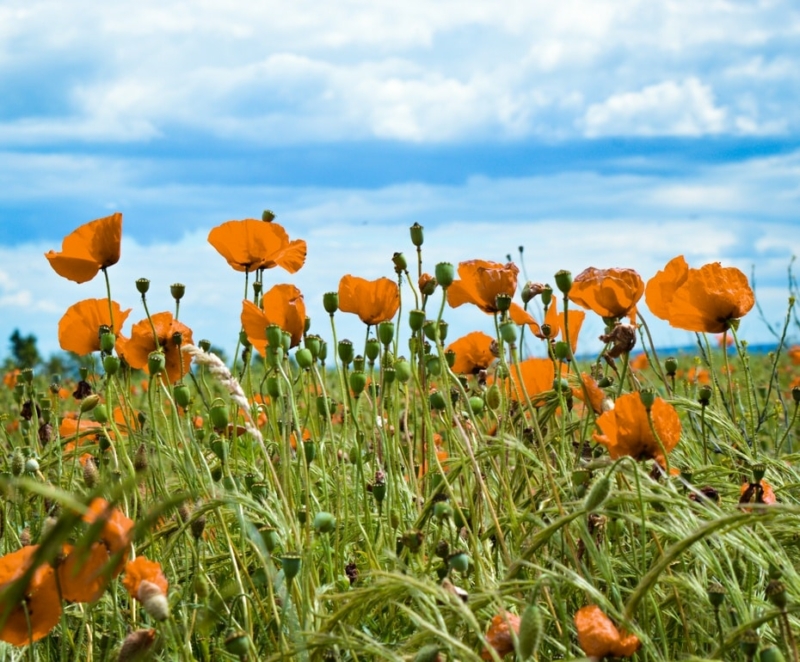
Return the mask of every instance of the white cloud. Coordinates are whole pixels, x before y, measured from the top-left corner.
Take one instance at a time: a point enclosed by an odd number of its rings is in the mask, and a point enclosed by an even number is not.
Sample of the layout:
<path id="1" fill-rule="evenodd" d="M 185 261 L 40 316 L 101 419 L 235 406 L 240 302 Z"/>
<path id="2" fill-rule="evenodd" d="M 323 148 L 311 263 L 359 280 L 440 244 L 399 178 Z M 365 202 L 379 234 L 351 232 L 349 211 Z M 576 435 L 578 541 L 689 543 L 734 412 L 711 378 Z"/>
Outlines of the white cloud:
<path id="1" fill-rule="evenodd" d="M 712 90 L 693 76 L 681 82 L 669 81 L 645 87 L 639 91 L 614 94 L 601 103 L 591 105 L 586 112 L 584 123 L 585 134 L 590 137 L 609 135 L 631 135 L 654 136 L 658 135 L 693 136 L 722 133 L 726 127 L 726 109 L 716 107 Z"/>

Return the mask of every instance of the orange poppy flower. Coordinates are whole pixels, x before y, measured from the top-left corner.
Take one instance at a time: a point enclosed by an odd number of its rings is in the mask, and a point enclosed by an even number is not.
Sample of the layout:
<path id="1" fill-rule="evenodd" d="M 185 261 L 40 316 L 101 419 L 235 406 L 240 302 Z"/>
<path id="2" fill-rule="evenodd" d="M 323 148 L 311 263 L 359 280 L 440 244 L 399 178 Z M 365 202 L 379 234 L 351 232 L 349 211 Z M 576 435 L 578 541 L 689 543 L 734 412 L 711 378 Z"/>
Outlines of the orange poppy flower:
<path id="1" fill-rule="evenodd" d="M 647 304 L 653 314 L 666 321 L 675 328 L 698 332 L 720 333 L 731 327 L 730 323 L 748 313 L 755 303 L 754 296 L 746 277 L 741 271 L 733 267 L 723 267 L 717 262 L 705 265 L 699 269 L 689 268 L 683 256 L 677 256 L 668 263 L 665 268 L 648 281 L 645 294 Z"/>
<path id="2" fill-rule="evenodd" d="M 45 254 L 52 268 L 61 276 L 78 283 L 83 283 L 92 280 L 101 268 L 106 268 L 119 262 L 122 225 L 122 214 L 118 212 L 110 216 L 98 219 L 82 225 L 66 237 L 62 243 L 62 250 L 59 254 L 52 250 Z"/>
<path id="3" fill-rule="evenodd" d="M 291 335 L 291 347 L 297 346 L 302 338 L 305 326 L 306 311 L 303 296 L 299 289 L 293 285 L 287 284 L 280 284 L 274 286 L 262 296 L 260 308 L 248 300 L 244 300 L 241 316 L 241 323 L 251 344 L 264 356 L 267 344 L 266 328 L 272 324 L 276 324 L 283 330 Z"/>
<path id="4" fill-rule="evenodd" d="M 0 622 L 4 623 L 0 632 L 0 640 L 16 646 L 22 646 L 42 639 L 58 624 L 62 608 L 53 567 L 45 564 L 36 568 L 23 592 L 20 600 L 13 604 L 7 599 L 6 591 L 29 570 L 39 546 L 31 545 L 0 557 Z"/>
<path id="5" fill-rule="evenodd" d="M 159 349 L 163 349 L 165 357 L 166 371 L 170 383 L 175 383 L 190 371 L 191 356 L 185 354 L 181 357 L 180 348 L 173 342 L 173 335 L 177 332 L 182 333 L 182 343 L 185 345 L 193 342 L 191 329 L 173 318 L 171 312 L 162 312 L 151 315 L 152 325 L 148 319 L 144 319 L 133 325 L 130 340 L 120 337 L 117 344 L 118 351 L 132 368 L 146 370 L 149 354 Z M 157 345 L 153 333 L 153 325 L 158 339 Z M 181 372 L 181 363 L 184 368 Z"/>
<path id="6" fill-rule="evenodd" d="M 558 311 L 558 306 L 554 305 L 550 305 L 545 315 L 544 321 L 550 328 L 549 340 L 557 340 L 560 336 L 563 340 L 566 334 L 564 313 Z M 573 353 L 577 351 L 577 347 L 579 334 L 586 315 L 582 310 L 569 309 L 567 318 L 569 327 L 570 345 Z M 532 332 L 540 339 L 545 339 L 538 324 L 528 325 Z"/>
<path id="7" fill-rule="evenodd" d="M 596 415 L 600 415 L 603 410 L 603 404 L 606 399 L 606 395 L 595 380 L 591 376 L 586 373 L 581 373 L 583 387 L 579 386 L 572 389 L 573 396 L 589 404 Z"/>
<path id="8" fill-rule="evenodd" d="M 73 352 L 80 355 L 86 355 L 100 350 L 99 327 L 104 326 L 112 327 L 108 299 L 86 299 L 70 306 L 59 321 L 58 334 L 60 347 L 64 350 Z M 115 335 L 119 338 L 119 332 L 132 309 L 122 311 L 118 303 L 112 301 L 111 306 L 113 313 L 113 326 Z"/>
<path id="9" fill-rule="evenodd" d="M 700 367 L 693 367 L 685 372 L 685 379 L 689 382 L 703 385 L 707 385 L 711 384 L 711 377 L 709 372 L 707 369 Z M 679 377 L 684 376 L 683 371 L 678 371 L 677 376 Z"/>
<path id="10" fill-rule="evenodd" d="M 6 387 L 13 390 L 15 388 L 18 378 L 22 371 L 15 369 L 10 371 L 6 372 L 3 378 L 3 382 Z"/>
<path id="11" fill-rule="evenodd" d="M 792 365 L 800 365 L 800 345 L 794 345 L 788 349 L 787 353 Z"/>
<path id="12" fill-rule="evenodd" d="M 511 399 L 516 401 L 525 402 L 525 392 L 532 401 L 538 395 L 552 389 L 555 376 L 555 370 L 553 362 L 549 359 L 543 358 L 530 358 L 519 362 L 519 369 L 522 380 L 521 384 L 518 378 L 516 368 L 512 365 L 508 367 L 512 383 L 510 394 Z"/>
<path id="13" fill-rule="evenodd" d="M 363 323 L 370 325 L 375 325 L 392 319 L 399 309 L 400 301 L 398 285 L 390 279 L 384 277 L 371 281 L 347 274 L 341 278 L 338 290 L 340 311 L 357 314 Z"/>
<path id="14" fill-rule="evenodd" d="M 646 370 L 649 366 L 649 360 L 646 354 L 643 352 L 630 359 L 629 363 L 629 367 L 634 370 L 641 371 Z"/>
<path id="15" fill-rule="evenodd" d="M 634 635 L 620 632 L 604 612 L 596 605 L 589 605 L 578 610 L 574 617 L 579 645 L 586 655 L 590 657 L 601 659 L 607 656 L 622 657 L 631 657 L 640 647 L 640 640 Z"/>
<path id="16" fill-rule="evenodd" d="M 452 369 L 455 374 L 475 374 L 479 371 L 488 368 L 497 357 L 492 350 L 495 340 L 483 332 L 476 331 L 468 334 L 450 344 L 447 349 L 455 352 L 455 360 Z"/>
<path id="17" fill-rule="evenodd" d="M 62 598 L 69 601 L 89 603 L 94 602 L 100 598 L 113 577 L 106 567 L 110 557 L 108 549 L 102 542 L 94 542 L 88 549 L 82 548 L 76 548 L 68 544 L 63 545 L 63 551 L 65 558 L 58 566 L 57 571 Z"/>
<path id="18" fill-rule="evenodd" d="M 168 588 L 168 581 L 163 573 L 161 565 L 157 562 L 149 560 L 142 556 L 140 556 L 135 559 L 125 564 L 125 575 L 122 580 L 123 584 L 131 597 L 138 598 L 139 587 L 143 581 L 148 581 L 157 586 L 166 595 Z"/>
<path id="19" fill-rule="evenodd" d="M 595 422 L 603 433 L 594 435 L 595 441 L 607 447 L 612 460 L 626 455 L 638 460 L 653 459 L 663 466 L 665 462 L 662 451 L 650 428 L 647 413 L 638 393 L 629 393 L 618 398 L 613 409 L 602 414 Z M 651 409 L 653 425 L 666 453 L 670 453 L 675 447 L 680 439 L 681 425 L 678 414 L 672 405 L 657 396 Z"/>
<path id="20" fill-rule="evenodd" d="M 496 297 L 501 294 L 512 297 L 516 290 L 519 268 L 511 262 L 504 265 L 490 261 L 478 260 L 471 260 L 459 263 L 458 272 L 460 279 L 454 280 L 447 291 L 447 300 L 450 306 L 454 308 L 466 303 L 474 304 L 487 314 L 497 313 Z M 535 320 L 520 306 L 512 301 L 509 311 L 510 318 L 517 324 L 535 324 Z"/>
<path id="21" fill-rule="evenodd" d="M 638 273 L 632 269 L 624 268 L 597 269 L 593 267 L 589 267 L 579 274 L 574 280 L 568 296 L 570 300 L 582 307 L 593 311 L 602 317 L 618 319 L 635 314 L 636 305 L 644 292 L 644 284 Z"/>
<path id="22" fill-rule="evenodd" d="M 518 637 L 520 625 L 520 617 L 514 614 L 506 612 L 506 613 L 495 615 L 492 620 L 489 629 L 486 634 L 486 638 L 487 644 L 493 648 L 495 653 L 501 658 L 514 651 L 514 646 L 512 634 L 512 630 Z M 481 653 L 482 660 L 490 660 L 494 659 L 492 654 L 486 647 Z"/>
<path id="23" fill-rule="evenodd" d="M 252 219 L 239 220 L 234 220 L 226 222 L 212 229 L 208 236 L 208 241 L 226 260 L 236 271 L 247 272 L 279 266 L 291 273 L 297 272 L 303 265 L 306 258 L 307 246 L 304 240 L 290 240 L 286 231 L 280 224 Z"/>
<path id="24" fill-rule="evenodd" d="M 753 504 L 771 505 L 777 502 L 777 498 L 771 485 L 766 481 L 762 479 L 757 483 L 745 483 L 741 486 L 739 504 Z M 748 511 L 752 509 L 742 506 L 742 510 Z"/>
<path id="25" fill-rule="evenodd" d="M 104 524 L 98 540 L 105 545 L 111 555 L 124 550 L 121 563 L 127 558 L 129 546 L 132 540 L 134 522 L 126 516 L 117 508 L 113 507 L 104 499 L 99 497 L 92 500 L 82 520 L 90 525 L 101 520 Z M 118 574 L 121 569 L 120 565 L 114 574 Z"/>

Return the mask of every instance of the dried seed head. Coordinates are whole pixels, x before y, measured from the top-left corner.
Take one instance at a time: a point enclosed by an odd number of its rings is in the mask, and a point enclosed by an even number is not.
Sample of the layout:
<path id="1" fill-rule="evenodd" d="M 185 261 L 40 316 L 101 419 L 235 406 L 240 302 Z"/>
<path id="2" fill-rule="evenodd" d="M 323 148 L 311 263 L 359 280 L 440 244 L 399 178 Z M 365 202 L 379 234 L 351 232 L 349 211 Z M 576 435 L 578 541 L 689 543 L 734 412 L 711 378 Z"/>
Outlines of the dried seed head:
<path id="1" fill-rule="evenodd" d="M 20 545 L 23 547 L 29 546 L 31 543 L 31 534 L 29 528 L 26 527 L 20 534 Z"/>
<path id="2" fill-rule="evenodd" d="M 148 457 L 146 445 L 143 441 L 137 449 L 134 456 L 133 464 L 136 473 L 141 473 L 147 470 L 148 466 Z"/>
<path id="3" fill-rule="evenodd" d="M 85 485 L 90 489 L 96 487 L 99 481 L 99 472 L 93 457 L 90 456 L 85 459 L 83 466 L 83 477 Z"/>
<path id="4" fill-rule="evenodd" d="M 206 525 L 206 519 L 205 515 L 200 515 L 192 520 L 190 527 L 191 532 L 195 540 L 199 540 L 203 535 L 204 530 Z"/>
<path id="5" fill-rule="evenodd" d="M 139 660 L 143 660 L 154 644 L 156 637 L 156 633 L 155 629 L 141 629 L 133 632 L 126 636 L 121 647 L 117 658 L 117 662 L 134 662 Z"/>

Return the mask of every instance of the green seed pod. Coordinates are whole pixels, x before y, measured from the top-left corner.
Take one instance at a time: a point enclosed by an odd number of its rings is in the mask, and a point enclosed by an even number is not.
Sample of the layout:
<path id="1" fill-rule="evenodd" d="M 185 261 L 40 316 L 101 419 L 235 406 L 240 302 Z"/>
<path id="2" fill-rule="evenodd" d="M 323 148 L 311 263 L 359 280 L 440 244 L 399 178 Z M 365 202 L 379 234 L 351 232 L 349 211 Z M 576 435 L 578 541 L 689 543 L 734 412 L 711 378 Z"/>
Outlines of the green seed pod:
<path id="1" fill-rule="evenodd" d="M 453 509 L 451 505 L 445 501 L 438 501 L 434 506 L 433 510 L 433 514 L 435 518 L 441 522 L 452 517 L 453 513 Z"/>
<path id="2" fill-rule="evenodd" d="M 372 487 L 372 495 L 376 502 L 380 504 L 384 501 L 387 491 L 387 487 L 385 482 L 376 482 Z"/>
<path id="3" fill-rule="evenodd" d="M 241 330 L 239 334 L 239 342 L 244 348 L 248 348 L 252 347 L 252 343 L 251 343 L 245 330 Z"/>
<path id="4" fill-rule="evenodd" d="M 762 649 L 759 655 L 760 662 L 785 662 L 785 658 L 779 648 L 775 646 L 769 646 L 769 647 Z"/>
<path id="5" fill-rule="evenodd" d="M 266 209 L 262 213 L 262 222 L 270 223 L 276 218 L 276 214 L 272 210 Z"/>
<path id="6" fill-rule="evenodd" d="M 455 269 L 452 263 L 442 262 L 435 265 L 435 277 L 441 287 L 446 289 L 451 285 L 454 280 L 455 274 Z"/>
<path id="7" fill-rule="evenodd" d="M 305 347 L 311 352 L 314 361 L 318 359 L 320 350 L 321 342 L 321 338 L 317 335 L 309 335 L 305 337 L 304 342 Z"/>
<path id="8" fill-rule="evenodd" d="M 540 611 L 537 605 L 529 603 L 523 611 L 520 620 L 520 624 L 518 636 L 518 654 L 521 661 L 526 660 L 536 653 L 539 647 L 543 633 L 543 625 Z"/>
<path id="9" fill-rule="evenodd" d="M 467 572 L 469 568 L 470 559 L 467 553 L 462 551 L 457 551 L 450 555 L 448 559 L 448 565 L 451 570 L 463 573 Z"/>
<path id="10" fill-rule="evenodd" d="M 425 316 L 425 312 L 420 310 L 411 310 L 408 315 L 409 323 L 412 332 L 417 332 L 422 329 L 426 321 Z"/>
<path id="11" fill-rule="evenodd" d="M 409 361 L 402 357 L 395 361 L 394 367 L 398 381 L 402 383 L 407 383 L 410 379 L 412 375 L 412 367 Z"/>
<path id="12" fill-rule="evenodd" d="M 140 294 L 144 295 L 148 292 L 150 284 L 149 279 L 145 278 L 140 278 L 136 280 L 135 285 L 137 290 Z"/>
<path id="13" fill-rule="evenodd" d="M 391 321 L 383 321 L 378 326 L 378 337 L 381 343 L 387 348 L 393 341 L 395 332 L 395 324 Z"/>
<path id="14" fill-rule="evenodd" d="M 104 424 L 108 422 L 108 413 L 106 405 L 99 402 L 96 407 L 93 409 L 92 414 L 94 419 L 97 423 Z"/>
<path id="15" fill-rule="evenodd" d="M 384 373 L 383 371 L 384 379 L 386 385 L 390 385 L 395 381 L 396 377 L 396 371 L 393 367 L 384 368 Z"/>
<path id="16" fill-rule="evenodd" d="M 216 436 L 210 443 L 210 447 L 213 453 L 223 462 L 225 462 L 228 456 L 228 447 L 229 449 L 228 442 Z"/>
<path id="17" fill-rule="evenodd" d="M 250 640 L 247 634 L 242 631 L 233 631 L 225 638 L 224 643 L 225 650 L 230 654 L 238 657 L 242 659 L 247 655 L 250 649 Z"/>
<path id="18" fill-rule="evenodd" d="M 398 274 L 403 272 L 407 270 L 407 261 L 403 253 L 399 252 L 395 252 L 392 257 L 392 261 L 394 265 L 395 270 Z"/>
<path id="19" fill-rule="evenodd" d="M 106 332 L 100 335 L 100 348 L 103 353 L 110 354 L 114 350 L 116 338 L 114 334 L 110 332 Z"/>
<path id="20" fill-rule="evenodd" d="M 572 286 L 572 276 L 570 271 L 564 270 L 560 270 L 554 276 L 557 287 L 563 294 L 568 294 Z"/>
<path id="21" fill-rule="evenodd" d="M 149 354 L 147 363 L 148 371 L 151 376 L 155 376 L 165 371 L 166 367 L 165 356 L 163 352 L 155 351 Z"/>
<path id="22" fill-rule="evenodd" d="M 324 396 L 317 396 L 316 401 L 317 411 L 320 416 L 324 417 L 328 416 L 332 409 L 329 399 Z"/>
<path id="23" fill-rule="evenodd" d="M 210 350 L 211 346 L 211 342 L 207 339 L 202 339 L 198 342 L 198 346 L 202 351 L 207 353 Z"/>
<path id="24" fill-rule="evenodd" d="M 83 399 L 80 405 L 80 409 L 81 413 L 86 413 L 92 411 L 100 402 L 100 396 L 96 394 L 91 394 Z"/>
<path id="25" fill-rule="evenodd" d="M 229 423 L 228 407 L 222 399 L 218 398 L 211 403 L 211 405 L 209 413 L 212 425 L 217 430 L 221 430 L 226 429 Z"/>
<path id="26" fill-rule="evenodd" d="M 508 321 L 501 324 L 499 328 L 501 337 L 503 341 L 509 344 L 515 344 L 518 336 L 517 331 L 517 327 L 515 323 L 511 321 Z"/>
<path id="27" fill-rule="evenodd" d="M 338 310 L 339 306 L 339 298 L 337 292 L 328 292 L 323 295 L 323 306 L 326 312 L 332 315 Z"/>
<path id="28" fill-rule="evenodd" d="M 173 392 L 174 398 L 177 405 L 185 409 L 188 407 L 191 401 L 191 393 L 189 388 L 185 383 L 180 383 L 174 387 Z"/>
<path id="29" fill-rule="evenodd" d="M 185 285 L 181 283 L 175 283 L 170 286 L 170 292 L 172 296 L 175 301 L 180 301 L 185 294 Z"/>
<path id="30" fill-rule="evenodd" d="M 433 644 L 422 647 L 413 658 L 413 662 L 441 662 L 442 658 L 440 655 L 440 646 Z"/>
<path id="31" fill-rule="evenodd" d="M 282 394 L 282 384 L 281 379 L 273 375 L 266 378 L 265 383 L 265 388 L 270 398 L 275 399 L 279 398 Z"/>
<path id="32" fill-rule="evenodd" d="M 702 385 L 698 390 L 698 400 L 699 404 L 704 407 L 709 405 L 712 394 L 712 388 L 708 385 Z"/>
<path id="33" fill-rule="evenodd" d="M 311 464 L 314 460 L 316 456 L 316 444 L 313 440 L 303 441 L 303 446 L 304 456 L 308 464 Z"/>
<path id="34" fill-rule="evenodd" d="M 553 353 L 556 358 L 560 361 L 568 361 L 571 357 L 571 351 L 570 347 L 568 343 L 563 341 L 559 341 L 554 343 L 553 348 Z"/>
<path id="35" fill-rule="evenodd" d="M 740 644 L 740 648 L 744 654 L 748 659 L 753 657 L 757 652 L 760 642 L 760 638 L 756 630 L 748 629 L 741 635 Z"/>
<path id="36" fill-rule="evenodd" d="M 354 349 L 351 341 L 345 339 L 338 342 L 338 354 L 339 358 L 344 365 L 347 366 L 354 360 Z"/>
<path id="37" fill-rule="evenodd" d="M 438 332 L 438 326 L 436 322 L 432 320 L 426 320 L 422 327 L 425 337 L 434 342 L 437 340 Z"/>
<path id="38" fill-rule="evenodd" d="M 314 359 L 313 354 L 311 350 L 307 348 L 303 348 L 297 350 L 295 354 L 295 358 L 299 367 L 305 370 L 310 369 L 313 364 Z"/>
<path id="39" fill-rule="evenodd" d="M 438 391 L 433 391 L 429 396 L 429 402 L 431 410 L 442 411 L 446 409 L 446 401 L 443 394 Z"/>
<path id="40" fill-rule="evenodd" d="M 471 396 L 469 400 L 470 409 L 475 416 L 479 415 L 484 411 L 485 403 L 482 397 L 476 396 Z"/>
<path id="41" fill-rule="evenodd" d="M 296 553 L 286 553 L 280 557 L 282 568 L 287 582 L 291 581 L 296 577 L 300 570 L 301 566 L 301 556 Z"/>
<path id="42" fill-rule="evenodd" d="M 117 357 L 112 355 L 108 355 L 103 358 L 103 364 L 104 370 L 106 374 L 111 376 L 115 375 L 119 371 L 120 365 L 120 359 Z"/>
<path id="43" fill-rule="evenodd" d="M 392 509 L 390 513 L 390 517 L 389 518 L 390 524 L 393 529 L 397 529 L 400 525 L 401 521 L 401 515 L 397 509 Z"/>
<path id="44" fill-rule="evenodd" d="M 355 397 L 357 397 L 362 393 L 366 386 L 367 378 L 366 374 L 362 371 L 355 371 L 350 374 L 349 379 L 351 389 Z"/>
<path id="45" fill-rule="evenodd" d="M 276 324 L 270 324 L 266 330 L 266 336 L 269 347 L 274 348 L 281 348 L 283 343 L 283 330 Z"/>
<path id="46" fill-rule="evenodd" d="M 331 513 L 322 511 L 316 514 L 313 521 L 313 528 L 319 533 L 325 534 L 334 532 L 336 525 L 336 519 Z"/>
<path id="47" fill-rule="evenodd" d="M 404 533 L 401 539 L 403 546 L 413 553 L 418 551 L 422 545 L 423 535 L 419 530 L 409 530 Z"/>
<path id="48" fill-rule="evenodd" d="M 272 527 L 269 527 L 261 531 L 262 539 L 267 550 L 271 555 L 279 543 L 279 537 L 276 529 Z"/>
<path id="49" fill-rule="evenodd" d="M 676 358 L 672 357 L 668 357 L 664 362 L 664 367 L 667 377 L 675 377 L 678 367 L 678 363 Z"/>
<path id="50" fill-rule="evenodd" d="M 380 341 L 376 338 L 370 338 L 367 342 L 365 348 L 365 353 L 367 358 L 370 362 L 374 362 L 378 357 L 380 353 Z"/>
<path id="51" fill-rule="evenodd" d="M 486 402 L 489 407 L 493 410 L 497 410 L 500 406 L 501 402 L 501 393 L 499 388 L 497 384 L 493 384 L 486 390 Z"/>
<path id="52" fill-rule="evenodd" d="M 410 228 L 410 234 L 411 240 L 413 245 L 418 248 L 422 246 L 424 241 L 423 226 L 419 225 L 418 223 L 414 223 Z"/>
<path id="53" fill-rule="evenodd" d="M 221 464 L 217 464 L 211 468 L 211 477 L 214 482 L 218 482 L 222 479 L 223 473 L 223 469 Z"/>
<path id="54" fill-rule="evenodd" d="M 584 504 L 587 512 L 592 512 L 598 509 L 609 496 L 611 489 L 611 479 L 606 475 L 597 480 L 589 492 Z"/>
<path id="55" fill-rule="evenodd" d="M 495 296 L 495 305 L 498 311 L 505 312 L 509 310 L 512 302 L 512 298 L 510 295 L 501 293 Z"/>
<path id="56" fill-rule="evenodd" d="M 438 356 L 430 356 L 426 358 L 425 365 L 427 375 L 437 376 L 441 374 L 441 364 L 440 360 Z"/>
<path id="57" fill-rule="evenodd" d="M 651 410 L 656 398 L 656 394 L 654 389 L 650 388 L 646 388 L 639 391 L 640 399 L 645 408 L 645 410 L 649 412 Z"/>
<path id="58" fill-rule="evenodd" d="M 712 582 L 707 589 L 707 596 L 712 606 L 715 610 L 719 609 L 723 602 L 726 594 L 725 588 L 717 582 Z"/>
<path id="59" fill-rule="evenodd" d="M 784 610 L 788 602 L 788 598 L 786 588 L 782 581 L 778 580 L 771 580 L 768 584 L 765 593 L 767 599 L 780 609 Z"/>

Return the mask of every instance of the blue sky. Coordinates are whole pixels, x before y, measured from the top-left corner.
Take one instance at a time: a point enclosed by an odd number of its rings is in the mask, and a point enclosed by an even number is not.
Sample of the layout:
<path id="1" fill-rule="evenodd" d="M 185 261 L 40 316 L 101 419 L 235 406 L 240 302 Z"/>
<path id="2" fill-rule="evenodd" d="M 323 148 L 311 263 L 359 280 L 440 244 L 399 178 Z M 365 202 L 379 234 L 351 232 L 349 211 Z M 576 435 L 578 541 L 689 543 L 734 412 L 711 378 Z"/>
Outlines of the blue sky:
<path id="1" fill-rule="evenodd" d="M 271 273 L 272 281 L 298 284 L 321 333 L 328 333 L 319 300 L 345 272 L 372 278 L 392 274 L 390 258 L 396 249 L 412 253 L 407 227 L 417 220 L 426 227 L 426 264 L 480 258 L 502 261 L 524 244 L 528 277 L 547 282 L 559 268 L 629 266 L 648 278 L 680 252 L 694 267 L 716 259 L 749 273 L 755 264 L 759 302 L 773 325 L 785 315 L 787 266 L 800 249 L 800 10 L 790 1 L 573 0 L 544 2 L 308 2 L 55 2 L 10 0 L 0 8 L 0 340 L 16 329 L 36 334 L 44 352 L 57 350 L 56 323 L 71 302 L 104 294 L 101 281 L 79 286 L 59 279 L 41 256 L 79 224 L 117 210 L 124 213 L 123 259 L 111 272 L 115 298 L 141 316 L 132 281 L 146 275 L 153 283 L 153 307 L 169 309 L 169 283 L 187 283 L 183 317 L 199 335 L 227 348 L 235 343 L 241 281 L 204 241 L 211 227 L 227 220 L 254 217 L 271 207 L 291 235 L 309 241 L 308 263 L 299 274 Z M 479 312 L 448 311 L 454 334 L 490 326 Z M 685 344 L 692 338 L 655 320 L 652 325 L 658 344 Z M 769 333 L 753 312 L 742 327 L 752 342 L 769 341 Z M 359 325 L 342 315 L 340 335 L 361 336 Z"/>

